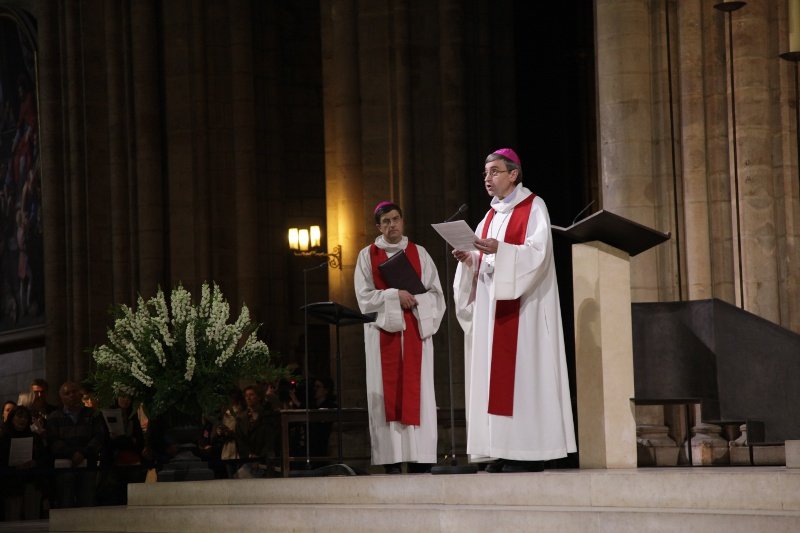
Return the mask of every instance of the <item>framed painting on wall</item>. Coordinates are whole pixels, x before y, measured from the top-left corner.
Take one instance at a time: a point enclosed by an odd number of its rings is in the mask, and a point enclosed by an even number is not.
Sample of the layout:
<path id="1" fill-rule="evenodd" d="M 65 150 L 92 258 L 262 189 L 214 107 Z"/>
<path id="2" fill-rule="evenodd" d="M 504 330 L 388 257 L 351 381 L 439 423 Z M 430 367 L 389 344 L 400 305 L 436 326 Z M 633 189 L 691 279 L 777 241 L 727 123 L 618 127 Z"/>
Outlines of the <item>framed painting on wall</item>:
<path id="1" fill-rule="evenodd" d="M 36 30 L 35 19 L 26 12 L 16 8 L 0 7 L 0 353 L 20 348 L 20 344 L 44 344 L 44 259 L 42 202 L 41 151 L 39 135 Z"/>

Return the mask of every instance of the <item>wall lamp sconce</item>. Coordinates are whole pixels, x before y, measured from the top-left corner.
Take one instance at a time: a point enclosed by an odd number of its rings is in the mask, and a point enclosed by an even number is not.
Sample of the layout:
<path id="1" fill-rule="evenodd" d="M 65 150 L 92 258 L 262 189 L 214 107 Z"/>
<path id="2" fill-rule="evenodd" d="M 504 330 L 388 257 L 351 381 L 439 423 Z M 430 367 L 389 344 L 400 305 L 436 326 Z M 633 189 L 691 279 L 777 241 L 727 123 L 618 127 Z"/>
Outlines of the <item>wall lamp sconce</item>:
<path id="1" fill-rule="evenodd" d="M 289 248 L 292 250 L 295 256 L 314 257 L 329 257 L 328 264 L 331 268 L 337 268 L 342 271 L 342 249 L 340 244 L 333 248 L 333 253 L 327 253 L 317 250 L 321 245 L 321 241 L 322 235 L 320 226 L 314 225 L 307 228 L 289 228 L 288 233 Z"/>

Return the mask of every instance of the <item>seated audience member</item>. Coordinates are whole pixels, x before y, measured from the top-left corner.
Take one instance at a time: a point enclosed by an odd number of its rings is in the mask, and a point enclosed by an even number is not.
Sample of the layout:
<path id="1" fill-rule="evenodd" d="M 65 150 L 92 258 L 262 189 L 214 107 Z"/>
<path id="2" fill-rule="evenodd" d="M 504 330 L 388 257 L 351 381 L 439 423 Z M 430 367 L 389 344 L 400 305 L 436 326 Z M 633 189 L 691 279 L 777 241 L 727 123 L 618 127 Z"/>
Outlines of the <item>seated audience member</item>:
<path id="1" fill-rule="evenodd" d="M 331 431 L 331 422 L 315 422 L 309 424 L 310 439 L 309 440 L 309 448 L 310 456 L 316 456 L 318 457 L 327 456 L 329 452 L 329 442 Z M 335 409 L 337 405 L 336 397 L 333 391 L 334 387 L 332 379 L 325 377 L 312 380 L 313 386 L 312 390 L 314 395 L 311 401 L 311 409 Z M 316 466 L 320 466 L 324 463 L 316 463 Z"/>
<path id="2" fill-rule="evenodd" d="M 141 463 L 141 454 L 144 444 L 144 437 L 142 428 L 139 420 L 137 411 L 132 408 L 132 399 L 127 396 L 118 396 L 112 408 L 116 409 L 120 409 L 123 429 L 123 434 L 111 434 L 111 444 L 113 452 L 113 460 L 115 465 L 136 465 Z"/>
<path id="3" fill-rule="evenodd" d="M 20 394 L 17 404 L 26 406 L 30 408 L 33 421 L 32 426 L 32 430 L 36 433 L 44 437 L 46 419 L 50 414 L 59 408 L 55 405 L 48 403 L 48 397 L 49 385 L 47 381 L 41 378 L 36 378 L 31 382 L 29 392 Z"/>
<path id="4" fill-rule="evenodd" d="M 230 461 L 225 466 L 227 477 L 233 477 L 239 465 L 233 461 L 239 459 L 235 436 L 236 432 L 237 419 L 244 410 L 245 401 L 241 390 L 235 388 L 230 395 L 230 404 L 224 411 L 219 422 L 215 427 L 212 442 L 214 446 L 218 446 L 220 450 L 220 459 L 223 461 Z"/>
<path id="5" fill-rule="evenodd" d="M 47 381 L 41 378 L 37 378 L 32 381 L 28 392 L 20 394 L 17 404 L 32 408 L 35 400 L 40 399 L 39 405 L 44 414 L 46 415 L 58 409 L 58 406 L 48 403 L 47 400 L 49 389 L 49 385 Z"/>
<path id="6" fill-rule="evenodd" d="M 124 505 L 127 501 L 127 484 L 132 483 L 144 482 L 146 469 L 142 464 L 142 453 L 144 445 L 144 435 L 138 418 L 137 411 L 132 408 L 132 401 L 130 397 L 119 395 L 111 409 L 119 409 L 120 414 L 119 423 L 114 425 L 113 420 L 108 420 L 107 460 L 109 464 L 104 468 L 101 485 L 103 488 L 102 503 L 112 505 Z"/>
<path id="7" fill-rule="evenodd" d="M 55 479 L 56 496 L 53 507 L 91 506 L 95 504 L 97 476 L 97 462 L 105 441 L 106 431 L 102 417 L 93 410 L 84 406 L 79 384 L 67 381 L 60 387 L 59 394 L 64 408 L 52 413 L 47 420 L 47 440 L 51 455 L 55 461 L 56 472 Z"/>
<path id="8" fill-rule="evenodd" d="M 269 405 L 269 408 L 273 411 L 278 411 L 285 407 L 281 399 L 278 390 L 278 384 L 268 382 L 260 385 L 263 391 L 264 403 Z"/>
<path id="9" fill-rule="evenodd" d="M 235 432 L 237 450 L 240 458 L 258 458 L 267 463 L 274 457 L 276 434 L 272 412 L 265 409 L 258 387 L 248 386 L 243 391 L 245 403 L 245 410 L 237 417 Z M 260 477 L 266 475 L 258 469 L 258 462 L 244 464 L 237 472 L 236 477 Z"/>
<path id="10" fill-rule="evenodd" d="M 3 410 L 2 421 L 4 424 L 10 413 L 17 405 L 14 401 L 10 400 L 7 400 L 3 405 Z"/>
<path id="11" fill-rule="evenodd" d="M 40 518 L 42 491 L 45 481 L 43 469 L 46 465 L 46 451 L 42 438 L 31 430 L 32 417 L 29 409 L 24 406 L 17 406 L 10 414 L 4 424 L 0 445 L 0 477 L 4 480 L 0 486 L 0 494 L 2 495 L 5 521 L 29 520 Z M 30 455 L 11 462 L 12 442 L 18 439 L 30 439 Z"/>
<path id="12" fill-rule="evenodd" d="M 94 389 L 91 385 L 87 384 L 82 384 L 80 388 L 81 388 L 81 400 L 84 406 L 93 409 L 97 409 L 97 401 Z"/>

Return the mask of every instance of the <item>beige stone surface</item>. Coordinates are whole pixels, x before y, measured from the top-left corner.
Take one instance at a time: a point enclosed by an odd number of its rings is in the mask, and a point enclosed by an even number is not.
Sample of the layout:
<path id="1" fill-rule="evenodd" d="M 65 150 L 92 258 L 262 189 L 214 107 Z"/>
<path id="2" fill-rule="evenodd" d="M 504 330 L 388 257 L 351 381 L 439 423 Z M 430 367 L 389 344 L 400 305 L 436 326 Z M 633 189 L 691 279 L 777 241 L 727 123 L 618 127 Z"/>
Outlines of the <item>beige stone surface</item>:
<path id="1" fill-rule="evenodd" d="M 786 440 L 785 443 L 785 464 L 787 468 L 800 468 L 800 440 Z"/>
<path id="2" fill-rule="evenodd" d="M 576 381 L 578 413 L 579 459 L 582 468 L 635 468 L 637 460 L 635 419 L 630 399 L 634 396 L 630 288 L 630 267 L 627 254 L 600 242 L 573 245 L 573 278 L 576 348 Z"/>
<path id="3" fill-rule="evenodd" d="M 535 474 L 486 474 L 442 476 L 421 475 L 288 479 L 228 480 L 187 483 L 161 483 L 130 486 L 129 506 L 51 511 L 50 531 L 390 531 L 417 532 L 456 531 L 530 531 L 533 523 L 536 531 L 631 531 L 676 531 L 685 529 L 687 522 L 698 531 L 723 531 L 731 533 L 758 531 L 791 532 L 800 527 L 800 472 L 783 468 L 766 467 L 760 468 L 692 468 L 547 471 Z"/>

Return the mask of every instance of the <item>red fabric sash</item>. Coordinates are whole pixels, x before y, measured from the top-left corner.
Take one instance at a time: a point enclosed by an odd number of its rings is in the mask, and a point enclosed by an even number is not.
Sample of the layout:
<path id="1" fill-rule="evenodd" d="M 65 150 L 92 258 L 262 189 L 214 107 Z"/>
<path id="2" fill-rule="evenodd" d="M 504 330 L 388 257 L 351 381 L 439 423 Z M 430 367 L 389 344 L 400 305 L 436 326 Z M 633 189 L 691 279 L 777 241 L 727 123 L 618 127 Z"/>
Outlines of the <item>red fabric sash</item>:
<path id="1" fill-rule="evenodd" d="M 515 372 L 519 322 L 520 298 L 513 300 L 498 300 L 496 303 L 490 375 L 488 413 L 496 415 L 513 416 L 513 405 L 515 381 Z M 502 242 L 518 245 L 524 242 L 532 204 L 535 194 L 531 195 L 514 207 Z M 495 211 L 490 208 L 483 226 L 482 239 L 486 239 Z M 478 264 L 482 259 L 482 253 Z"/>
<path id="2" fill-rule="evenodd" d="M 416 318 L 411 309 L 404 309 L 405 331 L 391 333 L 380 330 L 380 344 L 385 413 L 387 422 L 398 421 L 407 425 L 420 425 L 420 393 L 422 350 L 422 342 Z M 384 290 L 389 287 L 381 275 L 378 265 L 382 264 L 388 257 L 385 251 L 372 244 L 370 248 L 371 264 L 374 284 L 377 289 Z M 422 275 L 418 248 L 410 241 L 405 251 L 407 258 L 421 279 Z"/>

